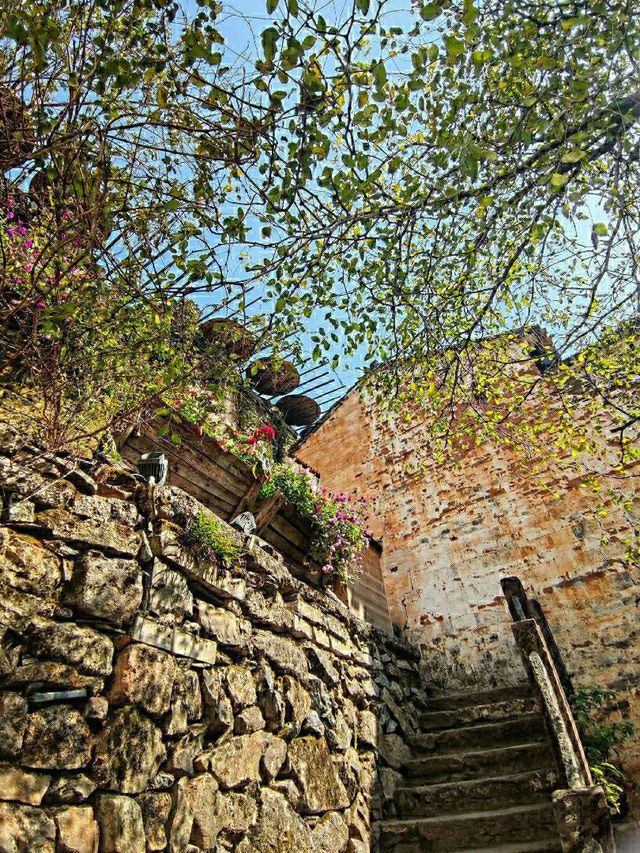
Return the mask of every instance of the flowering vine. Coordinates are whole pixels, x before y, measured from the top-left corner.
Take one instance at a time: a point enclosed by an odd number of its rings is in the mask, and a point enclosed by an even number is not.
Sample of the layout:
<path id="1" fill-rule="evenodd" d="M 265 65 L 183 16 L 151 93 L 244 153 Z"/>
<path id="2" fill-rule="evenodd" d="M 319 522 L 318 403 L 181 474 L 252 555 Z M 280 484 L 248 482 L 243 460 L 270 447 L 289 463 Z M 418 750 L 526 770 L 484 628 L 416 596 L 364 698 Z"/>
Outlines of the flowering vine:
<path id="1" fill-rule="evenodd" d="M 345 494 L 334 494 L 324 487 L 317 489 L 311 477 L 304 472 L 297 471 L 289 465 L 281 464 L 274 467 L 268 480 L 262 486 L 258 497 L 265 499 L 279 490 L 302 515 L 311 521 L 314 533 L 311 548 L 311 558 L 322 564 L 322 572 L 327 576 L 338 575 L 345 585 L 354 580 L 361 572 L 360 562 L 362 553 L 366 547 L 368 534 L 365 515 L 366 499 L 362 497 L 355 501 Z"/>

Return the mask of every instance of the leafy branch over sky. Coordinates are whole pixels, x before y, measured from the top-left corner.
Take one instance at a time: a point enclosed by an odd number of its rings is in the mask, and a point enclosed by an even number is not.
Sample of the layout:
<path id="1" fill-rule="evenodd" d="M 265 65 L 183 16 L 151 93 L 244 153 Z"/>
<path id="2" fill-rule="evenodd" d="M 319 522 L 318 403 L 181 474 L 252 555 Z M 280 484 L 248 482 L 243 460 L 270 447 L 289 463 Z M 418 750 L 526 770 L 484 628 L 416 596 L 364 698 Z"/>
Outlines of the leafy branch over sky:
<path id="1" fill-rule="evenodd" d="M 0 10 L 1 95 L 5 118 L 0 145 L 4 190 L 32 220 L 46 203 L 51 211 L 70 210 L 83 228 L 83 258 L 73 257 L 118 291 L 118 306 L 143 303 L 160 316 L 193 297 L 213 315 L 234 312 L 259 328 L 263 343 L 302 349 L 311 340 L 314 359 L 388 365 L 376 375 L 384 394 L 407 408 L 419 402 L 434 407 L 444 439 L 463 410 L 493 438 L 508 435 L 518 409 L 541 381 L 539 372 L 520 371 L 510 380 L 506 364 L 529 362 L 532 339 L 509 339 L 492 349 L 481 343 L 510 331 L 544 324 L 555 338 L 540 360 L 575 357 L 549 376 L 558 410 L 572 420 L 569 392 L 577 383 L 612 412 L 625 458 L 637 421 L 638 331 L 632 319 L 640 307 L 638 275 L 640 120 L 639 23 L 631 2 L 555 0 L 409 3 L 399 10 L 386 0 L 353 0 L 344 4 L 299 0 L 267 0 L 264 10 L 210 1 L 92 0 L 8 1 Z M 42 301 L 44 313 L 56 305 L 57 278 L 50 274 L 50 261 L 65 265 L 64 237 L 48 245 L 46 262 L 35 263 L 17 295 L 19 310 Z M 249 44 L 241 50 L 226 34 L 232 22 Z M 11 299 L 2 304 L 3 319 L 18 310 Z"/>

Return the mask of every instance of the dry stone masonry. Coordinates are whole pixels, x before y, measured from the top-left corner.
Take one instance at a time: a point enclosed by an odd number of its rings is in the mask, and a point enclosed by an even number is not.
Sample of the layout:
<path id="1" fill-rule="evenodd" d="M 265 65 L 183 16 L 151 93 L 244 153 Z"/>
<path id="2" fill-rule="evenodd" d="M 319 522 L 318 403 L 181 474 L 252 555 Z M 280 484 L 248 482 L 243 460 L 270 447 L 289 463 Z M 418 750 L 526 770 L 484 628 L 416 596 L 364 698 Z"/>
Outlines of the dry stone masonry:
<path id="1" fill-rule="evenodd" d="M 166 486 L 153 491 L 121 463 L 75 460 L 23 446 L 17 434 L 0 435 L 0 485 L 3 511 L 0 543 L 0 852 L 141 853 L 148 851 L 237 851 L 241 853 L 365 853 L 376 848 L 376 823 L 393 791 L 424 701 L 414 648 L 355 619 L 337 599 L 294 578 L 278 554 L 260 540 L 230 530 L 245 553 L 241 564 L 230 568 L 199 560 L 181 544 L 181 532 L 204 508 L 184 491 Z"/>

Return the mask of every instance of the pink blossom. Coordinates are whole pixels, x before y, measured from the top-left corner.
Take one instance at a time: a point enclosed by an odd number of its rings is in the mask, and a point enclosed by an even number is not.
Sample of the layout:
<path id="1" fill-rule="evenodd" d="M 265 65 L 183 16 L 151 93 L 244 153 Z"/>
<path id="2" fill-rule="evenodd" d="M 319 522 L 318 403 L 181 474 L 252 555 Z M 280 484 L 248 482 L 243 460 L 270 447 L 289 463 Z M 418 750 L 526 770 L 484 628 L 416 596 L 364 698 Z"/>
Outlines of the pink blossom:
<path id="1" fill-rule="evenodd" d="M 31 240 L 25 240 L 23 244 L 25 248 L 32 248 L 33 246 L 33 241 Z"/>
<path id="2" fill-rule="evenodd" d="M 31 272 L 33 268 L 33 265 L 29 263 L 28 263 L 24 265 L 24 270 L 27 272 Z"/>
<path id="3" fill-rule="evenodd" d="M 21 223 L 19 223 L 18 232 L 21 236 L 27 236 L 28 232 L 27 228 Z"/>
<path id="4" fill-rule="evenodd" d="M 14 206 L 15 202 L 13 198 L 9 197 L 6 201 L 6 205 L 8 208 L 12 208 Z"/>
<path id="5" fill-rule="evenodd" d="M 46 303 L 43 299 L 39 299 L 37 303 L 36 304 L 36 308 L 41 309 L 45 308 L 46 307 Z"/>
<path id="6" fill-rule="evenodd" d="M 15 218 L 15 214 L 13 211 L 9 211 L 7 214 L 7 218 L 10 220 L 14 219 Z"/>

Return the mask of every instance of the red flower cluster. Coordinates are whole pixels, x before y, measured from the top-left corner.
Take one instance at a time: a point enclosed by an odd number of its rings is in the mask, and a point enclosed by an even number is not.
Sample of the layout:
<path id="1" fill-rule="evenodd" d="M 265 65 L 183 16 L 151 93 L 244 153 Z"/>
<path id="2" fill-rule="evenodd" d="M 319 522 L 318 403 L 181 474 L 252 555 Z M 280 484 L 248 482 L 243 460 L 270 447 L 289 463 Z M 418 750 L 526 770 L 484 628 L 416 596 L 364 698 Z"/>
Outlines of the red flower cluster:
<path id="1" fill-rule="evenodd" d="M 261 441 L 273 440 L 276 436 L 276 430 L 270 424 L 256 429 L 251 437 L 247 440 L 247 444 L 254 445 Z"/>

